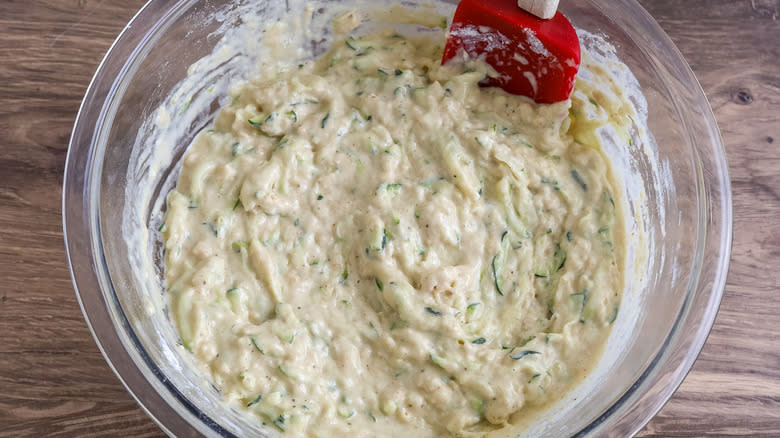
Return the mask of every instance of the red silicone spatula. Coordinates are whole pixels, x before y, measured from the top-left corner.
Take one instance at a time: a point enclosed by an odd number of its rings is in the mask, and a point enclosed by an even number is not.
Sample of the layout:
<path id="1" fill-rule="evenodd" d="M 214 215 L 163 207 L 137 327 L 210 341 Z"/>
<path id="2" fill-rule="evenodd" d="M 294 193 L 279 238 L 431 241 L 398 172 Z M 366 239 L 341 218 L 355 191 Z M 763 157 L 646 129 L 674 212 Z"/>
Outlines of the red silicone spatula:
<path id="1" fill-rule="evenodd" d="M 456 56 L 462 50 L 473 58 L 484 56 L 485 61 L 495 69 L 499 76 L 486 78 L 484 85 L 497 86 L 510 93 L 529 97 L 538 103 L 554 103 L 568 99 L 571 94 L 580 63 L 580 46 L 576 32 L 566 17 L 556 10 L 558 1 L 553 0 L 470 0 L 462 0 L 457 7 L 449 33 L 443 56 L 443 64 Z M 521 8 L 518 4 L 542 16 L 553 15 L 550 19 L 541 18 Z"/>

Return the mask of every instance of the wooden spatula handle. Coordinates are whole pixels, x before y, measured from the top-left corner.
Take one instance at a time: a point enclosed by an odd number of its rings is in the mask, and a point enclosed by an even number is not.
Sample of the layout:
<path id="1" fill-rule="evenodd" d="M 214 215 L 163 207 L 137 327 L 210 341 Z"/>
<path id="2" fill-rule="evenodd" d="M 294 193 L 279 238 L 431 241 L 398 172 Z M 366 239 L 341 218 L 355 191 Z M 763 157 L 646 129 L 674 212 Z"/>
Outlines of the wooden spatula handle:
<path id="1" fill-rule="evenodd" d="M 556 13 L 559 2 L 559 0 L 518 0 L 518 5 L 519 7 L 536 16 L 543 19 L 550 19 L 554 17 Z"/>

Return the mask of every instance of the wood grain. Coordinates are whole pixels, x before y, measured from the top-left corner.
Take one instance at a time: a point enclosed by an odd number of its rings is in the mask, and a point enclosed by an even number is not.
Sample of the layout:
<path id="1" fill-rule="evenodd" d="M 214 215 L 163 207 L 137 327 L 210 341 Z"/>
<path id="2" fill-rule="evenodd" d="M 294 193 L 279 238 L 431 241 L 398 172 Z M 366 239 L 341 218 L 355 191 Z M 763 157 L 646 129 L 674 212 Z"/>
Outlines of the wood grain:
<path id="1" fill-rule="evenodd" d="M 156 426 L 133 401 L 105 363 L 84 322 L 68 275 L 61 229 L 60 204 L 62 177 L 68 137 L 81 99 L 95 69 L 114 38 L 143 2 L 139 0 L 112 1 L 80 0 L 0 1 L 0 132 L 4 133 L 0 151 L 0 437 L 37 436 L 163 436 Z M 699 360 L 677 393 L 655 419 L 640 433 L 640 437 L 780 436 L 780 305 L 780 229 L 776 224 L 780 214 L 780 22 L 780 0 L 640 0 L 680 48 L 698 76 L 717 116 L 727 149 L 733 186 L 735 220 L 733 254 L 727 290 L 717 321 Z"/>

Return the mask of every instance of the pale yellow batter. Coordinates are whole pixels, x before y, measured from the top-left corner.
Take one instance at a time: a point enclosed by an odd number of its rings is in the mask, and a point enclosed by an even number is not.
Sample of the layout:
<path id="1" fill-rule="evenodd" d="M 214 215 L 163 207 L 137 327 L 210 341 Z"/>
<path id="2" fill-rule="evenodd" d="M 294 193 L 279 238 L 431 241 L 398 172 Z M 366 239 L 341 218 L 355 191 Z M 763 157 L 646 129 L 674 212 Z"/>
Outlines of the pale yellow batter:
<path id="1" fill-rule="evenodd" d="M 546 106 L 477 85 L 489 71 L 482 63 L 440 67 L 442 40 L 413 40 L 390 32 L 361 38 L 348 36 L 314 63 L 297 64 L 233 88 L 233 103 L 222 110 L 212 130 L 202 133 L 187 152 L 177 188 L 169 194 L 165 233 L 166 276 L 171 308 L 184 345 L 209 372 L 224 396 L 255 412 L 261 422 L 289 437 L 477 436 L 502 427 L 531 408 L 555 401 L 595 365 L 618 312 L 623 285 L 624 239 L 609 162 L 599 148 L 595 129 L 613 122 L 606 97 L 579 83 L 572 101 Z"/>

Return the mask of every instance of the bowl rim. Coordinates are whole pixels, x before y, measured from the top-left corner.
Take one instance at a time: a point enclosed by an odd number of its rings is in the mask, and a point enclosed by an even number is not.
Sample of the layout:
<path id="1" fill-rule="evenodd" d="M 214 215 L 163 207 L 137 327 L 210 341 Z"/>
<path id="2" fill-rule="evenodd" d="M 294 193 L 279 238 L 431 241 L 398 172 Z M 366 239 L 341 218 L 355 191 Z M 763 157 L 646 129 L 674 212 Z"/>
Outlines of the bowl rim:
<path id="1" fill-rule="evenodd" d="M 89 201 L 97 198 L 96 185 L 92 183 L 93 168 L 103 164 L 97 159 L 94 146 L 101 138 L 101 129 L 114 97 L 120 93 L 126 73 L 142 55 L 149 42 L 165 30 L 165 23 L 183 11 L 192 0 L 148 0 L 134 15 L 110 46 L 92 78 L 79 108 L 70 137 L 63 181 L 62 208 L 63 234 L 69 271 L 78 302 L 90 332 L 109 367 L 140 407 L 167 436 L 195 436 L 213 433 L 228 437 L 235 436 L 197 408 L 167 380 L 142 347 L 123 310 L 114 304 L 118 302 L 103 254 L 99 215 L 96 203 Z M 131 343 L 150 373 L 144 374 L 128 350 Z M 89 247 L 78 238 L 70 235 L 82 233 L 90 238 Z M 100 291 L 109 290 L 115 301 L 111 304 Z M 85 148 L 87 160 L 79 160 L 79 153 Z M 160 386 L 168 390 L 167 397 L 159 392 Z M 150 382 L 146 375 L 155 376 L 158 381 Z M 113 327 L 115 330 L 98 330 L 97 327 Z M 74 204 L 81 208 L 68 208 Z M 127 339 L 120 336 L 120 329 Z"/>
<path id="2" fill-rule="evenodd" d="M 112 44 L 95 72 L 79 109 L 70 138 L 63 181 L 62 209 L 64 241 L 69 269 L 75 293 L 89 330 L 110 368 L 145 413 L 168 435 L 203 435 L 235 436 L 195 406 L 168 381 L 143 348 L 118 301 L 103 253 L 98 207 L 99 187 L 92 178 L 102 166 L 102 157 L 96 155 L 96 145 L 104 138 L 101 131 L 115 97 L 121 93 L 128 73 L 145 54 L 153 40 L 165 31 L 167 22 L 184 12 L 197 0 L 149 0 L 133 17 Z M 671 397 L 693 366 L 712 328 L 725 288 L 731 251 L 733 220 L 731 189 L 725 150 L 712 110 L 694 73 L 670 38 L 636 0 L 621 0 L 604 6 L 602 11 L 615 22 L 614 14 L 623 9 L 631 10 L 634 15 L 620 19 L 654 31 L 654 44 L 671 56 L 679 80 L 692 87 L 696 106 L 703 111 L 697 119 L 708 137 L 707 141 L 692 139 L 692 144 L 708 145 L 712 156 L 706 157 L 711 181 L 705 180 L 700 151 L 696 148 L 699 191 L 699 219 L 695 270 L 684 303 L 663 346 L 631 387 L 598 417 L 573 436 L 582 436 L 603 433 L 607 427 L 618 426 L 633 436 L 651 420 Z M 715 252 L 714 277 L 706 280 L 711 286 L 699 291 L 707 233 L 715 233 L 719 240 L 710 242 Z M 694 330 L 681 333 L 678 326 L 687 322 L 693 301 L 699 294 L 705 294 L 706 304 Z M 136 362 L 128 348 L 140 353 L 142 364 Z M 666 369 L 666 381 L 660 382 L 659 365 Z M 106 301 L 105 291 L 113 295 L 114 303 Z"/>

